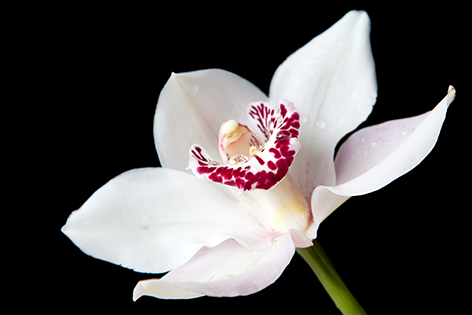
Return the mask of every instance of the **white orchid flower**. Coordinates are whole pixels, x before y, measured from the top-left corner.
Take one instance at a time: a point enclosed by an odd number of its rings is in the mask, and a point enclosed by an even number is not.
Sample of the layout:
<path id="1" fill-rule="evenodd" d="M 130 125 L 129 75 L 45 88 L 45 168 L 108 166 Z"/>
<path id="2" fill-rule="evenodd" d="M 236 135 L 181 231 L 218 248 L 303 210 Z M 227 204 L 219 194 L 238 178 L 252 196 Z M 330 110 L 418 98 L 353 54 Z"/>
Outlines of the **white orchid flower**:
<path id="1" fill-rule="evenodd" d="M 391 121 L 359 130 L 348 138 L 333 159 L 336 144 L 369 116 L 377 96 L 375 68 L 370 45 L 370 19 L 364 11 L 351 11 L 330 28 L 290 56 L 276 70 L 271 83 L 269 97 L 248 81 L 230 72 L 213 69 L 171 75 L 159 97 L 154 124 L 155 141 L 162 168 L 134 169 L 117 176 L 95 192 L 80 209 L 72 213 L 62 230 L 85 254 L 145 273 L 168 273 L 160 279 L 152 279 L 139 282 L 134 291 L 134 300 L 144 295 L 173 299 L 193 298 L 203 296 L 230 296 L 247 295 L 261 290 L 274 282 L 289 263 L 297 248 L 312 247 L 319 226 L 326 217 L 349 198 L 378 190 L 409 171 L 419 164 L 435 145 L 448 107 L 456 93 L 451 86 L 446 97 L 431 111 L 419 116 Z"/>

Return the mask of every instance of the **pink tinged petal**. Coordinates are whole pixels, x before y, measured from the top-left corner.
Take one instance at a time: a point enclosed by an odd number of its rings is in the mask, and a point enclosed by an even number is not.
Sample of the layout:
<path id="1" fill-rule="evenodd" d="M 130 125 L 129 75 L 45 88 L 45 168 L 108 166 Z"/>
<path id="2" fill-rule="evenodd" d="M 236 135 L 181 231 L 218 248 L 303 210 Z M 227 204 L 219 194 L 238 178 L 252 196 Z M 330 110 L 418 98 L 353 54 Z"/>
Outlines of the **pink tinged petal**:
<path id="1" fill-rule="evenodd" d="M 292 172 L 305 196 L 309 199 L 314 188 L 319 185 L 336 185 L 336 178 L 333 157 L 336 144 L 344 135 L 353 130 L 368 117 L 376 100 L 377 88 L 375 69 L 370 43 L 370 19 L 364 11 L 351 11 L 330 28 L 290 56 L 279 67 L 275 73 L 270 86 L 270 101 L 283 97 L 295 103 L 300 112 L 303 126 L 301 130 L 300 139 L 304 146 L 292 168 Z"/>
<path id="2" fill-rule="evenodd" d="M 285 178 L 294 159 L 301 146 L 298 139 L 300 124 L 299 122 L 300 116 L 295 107 L 289 102 L 285 102 L 280 105 L 281 109 L 281 114 L 271 135 L 268 142 L 262 147 L 260 151 L 251 158 L 247 157 L 241 152 L 239 163 L 227 165 L 223 165 L 212 159 L 210 155 L 202 146 L 195 144 L 190 147 L 190 158 L 188 168 L 200 179 L 208 180 L 237 188 L 242 194 L 254 189 L 259 189 L 266 190 L 270 189 Z"/>
<path id="3" fill-rule="evenodd" d="M 195 142 L 200 143 L 209 149 L 212 156 L 217 156 L 218 129 L 221 123 L 230 119 L 244 120 L 246 105 L 255 100 L 267 101 L 267 96 L 254 85 L 248 81 L 232 73 L 217 69 L 211 69 L 177 74 L 173 73 L 161 92 L 158 102 L 154 120 L 154 135 L 156 146 L 162 167 L 180 170 L 184 170 L 188 163 L 188 148 Z"/>
<path id="4" fill-rule="evenodd" d="M 451 85 L 447 96 L 431 111 L 419 116 L 391 121 L 378 125 L 362 129 L 351 136 L 340 149 L 336 161 L 336 170 L 338 174 L 338 185 L 332 191 L 342 195 L 352 196 L 365 194 L 380 189 L 397 178 L 408 172 L 420 163 L 429 153 L 433 148 L 438 138 L 449 105 L 455 97 L 455 89 Z"/>
<path id="5" fill-rule="evenodd" d="M 205 295 L 217 297 L 246 295 L 258 292 L 274 282 L 281 274 L 292 258 L 296 247 L 307 247 L 313 244 L 301 233 L 295 230 L 291 231 L 274 239 L 274 244 L 264 249 L 252 251 L 246 249 L 233 240 L 228 240 L 213 248 L 203 248 L 186 264 L 172 271 L 160 279 L 152 279 L 139 282 L 134 291 L 134 301 L 143 295 L 171 299 L 180 299 L 191 298 Z"/>
<path id="6" fill-rule="evenodd" d="M 351 136 L 341 147 L 336 157 L 336 168 L 339 185 L 330 187 L 318 186 L 313 193 L 312 202 L 313 215 L 316 226 L 322 222 L 330 213 L 351 196 L 362 195 L 378 190 L 409 171 L 417 165 L 427 156 L 434 146 L 437 140 L 449 105 L 455 97 L 455 89 L 451 86 L 446 97 L 430 112 L 414 117 L 390 121 L 382 124 L 362 129 Z"/>
<path id="7" fill-rule="evenodd" d="M 193 175 L 169 169 L 155 168 L 134 169 L 117 176 L 94 193 L 79 210 L 72 213 L 62 230 L 80 249 L 91 256 L 142 272 L 161 273 L 177 267 L 185 263 L 204 246 L 215 246 L 230 238 L 234 239 L 246 248 L 255 249 L 263 248 L 271 244 L 272 234 L 268 233 L 238 202 L 225 196 L 212 184 L 197 180 Z"/>
<path id="8" fill-rule="evenodd" d="M 317 231 L 320 224 L 328 216 L 348 199 L 351 197 L 349 196 L 343 196 L 335 194 L 330 191 L 329 187 L 322 186 L 318 186 L 313 192 L 311 199 L 311 206 L 313 218 L 313 224 L 309 228 L 305 234 L 310 238 L 313 239 L 317 238 Z"/>

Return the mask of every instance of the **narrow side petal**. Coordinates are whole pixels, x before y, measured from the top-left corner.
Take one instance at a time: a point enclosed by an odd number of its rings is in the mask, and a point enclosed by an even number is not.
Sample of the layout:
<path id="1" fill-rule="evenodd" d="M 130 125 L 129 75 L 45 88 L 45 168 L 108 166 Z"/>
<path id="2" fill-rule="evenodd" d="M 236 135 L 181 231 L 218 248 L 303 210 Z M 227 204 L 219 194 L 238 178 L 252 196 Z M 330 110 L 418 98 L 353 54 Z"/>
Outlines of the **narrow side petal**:
<path id="1" fill-rule="evenodd" d="M 382 124 L 365 128 L 352 135 L 340 149 L 335 162 L 338 181 L 337 186 L 330 189 L 335 193 L 346 196 L 350 196 L 366 194 L 379 189 L 411 170 L 425 158 L 433 148 L 437 140 L 445 118 L 448 107 L 454 97 L 455 89 L 451 86 L 446 97 L 431 111 L 419 116 L 403 119 L 390 121 Z"/>
<path id="2" fill-rule="evenodd" d="M 219 128 L 222 122 L 232 119 L 242 121 L 246 119 L 246 109 L 248 104 L 253 101 L 267 101 L 267 96 L 254 85 L 248 81 L 230 72 L 217 69 L 211 69 L 177 74 L 173 73 L 164 87 L 159 97 L 154 120 L 154 134 L 156 147 L 162 167 L 184 170 L 188 163 L 188 148 L 194 143 L 199 143 L 210 150 L 210 154 L 215 157 L 219 156 L 217 145 Z"/>
<path id="3" fill-rule="evenodd" d="M 211 296 L 226 297 L 252 294 L 261 290 L 271 284 L 278 278 L 290 261 L 294 254 L 296 246 L 307 247 L 313 243 L 297 230 L 292 230 L 274 240 L 274 245 L 264 249 L 255 251 L 249 251 L 232 240 L 228 240 L 214 248 L 203 248 L 186 264 L 172 271 L 160 279 L 152 279 L 139 282 L 134 291 L 134 300 L 143 295 L 147 295 L 162 298 L 184 299 L 206 295 Z"/>
<path id="4" fill-rule="evenodd" d="M 339 185 L 330 187 L 320 186 L 313 191 L 311 202 L 315 225 L 308 235 L 310 237 L 316 237 L 316 231 L 320 223 L 340 205 L 351 196 L 367 194 L 383 187 L 412 169 L 426 157 L 435 145 L 444 120 L 448 106 L 453 101 L 455 94 L 455 89 L 451 86 L 447 96 L 430 112 L 411 118 L 390 121 L 379 125 L 366 128 L 352 135 L 340 149 L 336 158 L 336 168 Z"/>
<path id="5" fill-rule="evenodd" d="M 344 135 L 353 130 L 368 117 L 376 100 L 377 90 L 375 67 L 370 44 L 370 19 L 364 11 L 351 11 L 329 29 L 315 38 L 290 56 L 279 67 L 275 73 L 270 86 L 270 102 L 279 98 L 286 98 L 295 104 L 300 111 L 302 124 L 300 140 L 304 147 L 296 158 L 292 172 L 306 198 L 309 199 L 314 188 L 319 185 L 335 185 L 335 170 L 333 160 L 334 150 L 337 143 Z"/>
<path id="6" fill-rule="evenodd" d="M 91 256 L 142 272 L 161 273 L 182 265 L 204 246 L 215 246 L 229 238 L 234 239 L 245 247 L 253 249 L 263 248 L 271 244 L 272 234 L 267 233 L 255 219 L 237 202 L 227 197 L 210 183 L 200 181 L 190 174 L 169 169 L 155 168 L 145 168 L 128 171 L 114 178 L 94 193 L 79 210 L 73 212 L 62 230 L 80 249 Z"/>

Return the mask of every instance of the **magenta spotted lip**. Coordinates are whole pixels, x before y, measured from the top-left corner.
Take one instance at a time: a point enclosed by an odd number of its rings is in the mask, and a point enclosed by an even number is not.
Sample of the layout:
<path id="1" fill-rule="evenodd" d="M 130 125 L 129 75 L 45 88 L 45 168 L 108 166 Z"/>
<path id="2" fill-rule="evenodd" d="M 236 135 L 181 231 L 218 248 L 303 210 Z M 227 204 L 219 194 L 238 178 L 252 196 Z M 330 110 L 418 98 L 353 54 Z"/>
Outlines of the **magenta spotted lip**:
<path id="1" fill-rule="evenodd" d="M 197 144 L 191 145 L 189 167 L 197 178 L 208 180 L 238 188 L 240 194 L 244 194 L 253 189 L 269 190 L 285 178 L 294 159 L 301 146 L 298 139 L 300 124 L 300 116 L 298 110 L 289 101 L 283 101 L 280 105 L 280 114 L 277 115 L 275 110 L 271 108 L 267 102 L 250 103 L 248 110 L 249 118 L 255 127 L 256 140 L 263 144 L 253 156 L 235 164 L 223 165 L 213 160 L 201 146 Z M 248 129 L 245 125 L 241 125 Z"/>

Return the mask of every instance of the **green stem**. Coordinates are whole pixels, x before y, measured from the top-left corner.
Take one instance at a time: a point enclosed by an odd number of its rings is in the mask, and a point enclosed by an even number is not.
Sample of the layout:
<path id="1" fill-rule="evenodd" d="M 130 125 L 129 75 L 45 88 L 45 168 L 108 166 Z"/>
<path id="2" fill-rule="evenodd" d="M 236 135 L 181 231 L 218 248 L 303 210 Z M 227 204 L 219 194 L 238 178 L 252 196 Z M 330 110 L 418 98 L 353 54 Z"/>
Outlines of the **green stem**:
<path id="1" fill-rule="evenodd" d="M 317 240 L 315 240 L 310 248 L 297 248 L 297 251 L 308 264 L 314 272 L 340 311 L 345 315 L 366 315 L 366 313 L 353 296 L 344 283 L 337 272 L 326 254 Z"/>

